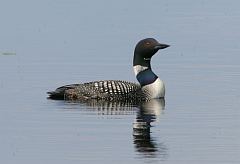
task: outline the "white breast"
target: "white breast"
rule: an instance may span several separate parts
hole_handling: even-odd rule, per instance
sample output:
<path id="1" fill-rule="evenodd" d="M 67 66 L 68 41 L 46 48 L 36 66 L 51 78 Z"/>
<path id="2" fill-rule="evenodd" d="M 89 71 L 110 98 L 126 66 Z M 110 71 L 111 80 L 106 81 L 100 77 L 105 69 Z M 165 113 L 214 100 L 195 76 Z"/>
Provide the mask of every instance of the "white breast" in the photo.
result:
<path id="1" fill-rule="evenodd" d="M 142 87 L 142 91 L 147 94 L 145 95 L 150 99 L 159 98 L 163 98 L 165 95 L 165 86 L 163 82 L 163 81 L 158 78 L 157 79 L 154 83 L 147 85 Z"/>

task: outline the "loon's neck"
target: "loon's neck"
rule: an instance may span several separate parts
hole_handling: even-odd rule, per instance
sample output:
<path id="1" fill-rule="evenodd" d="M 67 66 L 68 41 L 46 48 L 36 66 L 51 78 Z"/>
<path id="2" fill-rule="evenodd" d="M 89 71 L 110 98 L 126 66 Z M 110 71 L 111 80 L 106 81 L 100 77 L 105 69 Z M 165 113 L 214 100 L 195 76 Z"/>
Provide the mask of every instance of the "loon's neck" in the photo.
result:
<path id="1" fill-rule="evenodd" d="M 150 65 L 151 59 L 152 58 L 144 58 L 137 54 L 134 54 L 133 65 L 134 72 L 137 79 L 141 86 L 144 86 L 153 83 L 157 78 L 158 80 L 158 76 L 154 74 L 151 68 L 151 63 Z"/>
<path id="2" fill-rule="evenodd" d="M 140 55 L 134 55 L 133 66 L 134 72 L 136 77 L 142 88 L 142 91 L 145 96 L 145 98 L 149 99 L 160 98 L 164 98 L 165 94 L 165 87 L 163 81 L 159 79 L 157 75 L 152 71 L 150 61 L 151 63 L 151 58 L 147 59 L 145 59 L 138 56 Z"/>
<path id="3" fill-rule="evenodd" d="M 152 59 L 147 59 L 142 57 L 136 53 L 134 53 L 133 63 L 133 67 L 136 78 L 138 74 L 143 71 L 147 69 L 150 69 L 151 71 L 151 67 L 150 60 Z"/>

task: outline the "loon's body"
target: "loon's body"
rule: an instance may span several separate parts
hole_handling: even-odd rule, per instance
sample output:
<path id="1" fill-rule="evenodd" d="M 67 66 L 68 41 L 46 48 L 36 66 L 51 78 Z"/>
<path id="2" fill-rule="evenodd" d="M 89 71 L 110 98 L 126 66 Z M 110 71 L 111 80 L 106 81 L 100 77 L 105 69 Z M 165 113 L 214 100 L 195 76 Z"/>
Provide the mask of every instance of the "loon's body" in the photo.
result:
<path id="1" fill-rule="evenodd" d="M 165 94 L 165 87 L 163 81 L 158 78 L 158 76 L 153 73 L 150 64 L 151 58 L 159 49 L 163 49 L 168 47 L 169 45 L 159 43 L 155 39 L 151 38 L 147 38 L 139 41 L 135 48 L 134 54 L 133 65 L 134 72 L 137 79 L 140 84 L 125 81 L 117 80 L 109 80 L 95 81 L 86 83 L 78 84 L 74 84 L 63 86 L 58 88 L 54 91 L 48 93 L 50 99 L 75 100 L 103 99 L 112 101 L 125 100 L 136 101 L 147 100 L 157 98 L 164 98 Z"/>

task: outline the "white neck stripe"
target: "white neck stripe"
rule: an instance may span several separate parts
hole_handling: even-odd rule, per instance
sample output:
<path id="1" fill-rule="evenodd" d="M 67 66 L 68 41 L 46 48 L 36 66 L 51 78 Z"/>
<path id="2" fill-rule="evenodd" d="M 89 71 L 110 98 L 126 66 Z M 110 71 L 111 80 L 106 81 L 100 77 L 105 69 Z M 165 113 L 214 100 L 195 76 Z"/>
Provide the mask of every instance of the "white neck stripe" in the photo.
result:
<path id="1" fill-rule="evenodd" d="M 148 67 L 139 65 L 135 65 L 133 68 L 134 70 L 135 76 L 137 76 L 139 72 L 143 71 L 147 69 L 148 69 Z"/>

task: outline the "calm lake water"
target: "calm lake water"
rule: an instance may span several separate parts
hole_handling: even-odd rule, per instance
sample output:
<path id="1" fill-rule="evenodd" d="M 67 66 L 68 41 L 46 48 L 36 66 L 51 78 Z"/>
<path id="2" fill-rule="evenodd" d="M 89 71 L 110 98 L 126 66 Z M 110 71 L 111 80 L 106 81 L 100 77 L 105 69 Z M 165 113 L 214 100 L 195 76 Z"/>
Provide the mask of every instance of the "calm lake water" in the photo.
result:
<path id="1" fill-rule="evenodd" d="M 0 163 L 10 164 L 17 163 L 74 163 L 102 163 L 106 164 L 115 163 L 149 163 L 184 164 L 188 163 L 201 164 L 236 164 L 240 163 L 240 84 L 240 56 L 240 18 L 239 1 L 217 0 L 209 1 L 205 0 L 195 1 L 185 0 L 151 1 L 107 1 L 101 2 L 89 1 L 83 2 L 72 0 L 44 0 L 35 2 L 24 0 L 22 1 L 5 1 L 1 3 L 0 10 L 1 27 L 0 32 L 0 155 Z M 134 47 L 138 40 L 148 37 L 153 37 L 172 46 L 159 52 L 153 57 L 152 64 L 153 71 L 166 83 L 166 96 L 165 101 L 160 100 L 139 104 L 100 102 L 82 103 L 48 100 L 46 92 L 62 85 L 104 79 L 115 79 L 131 81 L 136 81 L 132 68 L 132 60 Z"/>

